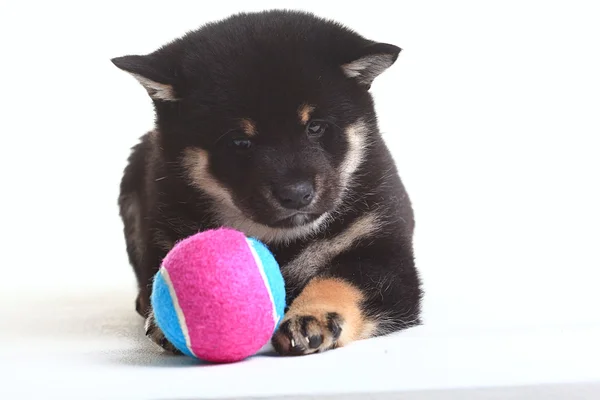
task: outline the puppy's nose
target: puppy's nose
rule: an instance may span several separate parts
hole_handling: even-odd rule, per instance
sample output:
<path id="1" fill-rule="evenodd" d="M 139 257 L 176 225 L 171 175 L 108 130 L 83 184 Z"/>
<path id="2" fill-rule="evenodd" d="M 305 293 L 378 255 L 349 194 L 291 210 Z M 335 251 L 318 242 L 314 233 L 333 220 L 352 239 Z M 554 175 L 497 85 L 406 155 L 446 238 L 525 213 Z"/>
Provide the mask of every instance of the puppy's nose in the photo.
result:
<path id="1" fill-rule="evenodd" d="M 312 183 L 308 181 L 301 181 L 278 187 L 274 192 L 275 196 L 279 201 L 283 207 L 290 209 L 300 209 L 309 205 L 313 201 L 315 193 L 314 187 Z"/>

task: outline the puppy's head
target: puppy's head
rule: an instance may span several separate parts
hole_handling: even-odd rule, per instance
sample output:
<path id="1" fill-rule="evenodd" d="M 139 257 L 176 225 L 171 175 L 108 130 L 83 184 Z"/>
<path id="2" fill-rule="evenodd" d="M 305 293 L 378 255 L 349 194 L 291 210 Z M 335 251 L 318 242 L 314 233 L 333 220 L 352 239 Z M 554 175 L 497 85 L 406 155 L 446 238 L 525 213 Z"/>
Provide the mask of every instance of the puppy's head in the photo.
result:
<path id="1" fill-rule="evenodd" d="M 372 99 L 368 91 L 374 79 L 394 63 L 400 51 L 396 46 L 371 41 L 335 23 L 300 12 L 271 11 L 251 14 L 240 14 L 203 27 L 145 56 L 128 56 L 112 59 L 116 66 L 130 73 L 142 84 L 154 102 L 162 149 L 167 160 L 181 166 L 189 184 L 213 199 L 223 223 L 239 228 L 259 226 L 268 231 L 299 231 L 303 227 L 315 227 L 340 204 L 353 176 L 365 158 L 370 135 L 377 131 Z"/>

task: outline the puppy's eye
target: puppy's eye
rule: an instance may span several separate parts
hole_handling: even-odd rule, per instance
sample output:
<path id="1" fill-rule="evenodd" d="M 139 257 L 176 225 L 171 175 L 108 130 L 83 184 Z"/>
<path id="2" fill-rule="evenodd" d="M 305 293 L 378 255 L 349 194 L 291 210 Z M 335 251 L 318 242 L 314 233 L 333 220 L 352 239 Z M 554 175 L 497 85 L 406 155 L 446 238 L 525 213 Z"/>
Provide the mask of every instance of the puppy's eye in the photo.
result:
<path id="1" fill-rule="evenodd" d="M 231 148 L 232 147 L 239 150 L 246 150 L 251 148 L 252 146 L 252 142 L 250 139 L 244 138 L 235 138 L 230 141 Z"/>
<path id="2" fill-rule="evenodd" d="M 306 131 L 308 135 L 314 137 L 318 137 L 322 135 L 328 130 L 329 126 L 328 122 L 322 121 L 316 121 L 316 120 L 308 123 L 306 127 Z"/>

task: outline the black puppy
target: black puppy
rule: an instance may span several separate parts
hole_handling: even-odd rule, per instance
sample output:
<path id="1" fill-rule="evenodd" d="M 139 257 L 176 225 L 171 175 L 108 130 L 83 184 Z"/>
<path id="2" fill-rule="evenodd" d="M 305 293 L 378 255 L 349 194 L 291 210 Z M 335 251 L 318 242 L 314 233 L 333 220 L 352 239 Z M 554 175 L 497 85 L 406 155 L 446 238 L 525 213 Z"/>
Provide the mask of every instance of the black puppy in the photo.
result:
<path id="1" fill-rule="evenodd" d="M 112 59 L 116 66 L 134 75 L 153 100 L 156 113 L 156 129 L 143 136 L 140 143 L 134 147 L 121 184 L 119 202 L 129 257 L 139 284 L 137 311 L 147 319 L 147 336 L 167 350 L 175 350 L 155 325 L 149 303 L 151 284 L 164 256 L 178 240 L 203 230 L 226 225 L 265 242 L 277 257 L 286 282 L 289 308 L 272 344 L 280 354 L 307 354 L 342 346 L 356 340 L 390 333 L 420 323 L 421 284 L 414 265 L 412 242 L 414 222 L 410 200 L 398 176 L 393 160 L 379 133 L 374 105 L 369 89 L 374 79 L 396 61 L 401 48 L 371 41 L 338 24 L 306 13 L 283 11 L 240 14 L 207 25 L 144 56 L 132 55 Z"/>

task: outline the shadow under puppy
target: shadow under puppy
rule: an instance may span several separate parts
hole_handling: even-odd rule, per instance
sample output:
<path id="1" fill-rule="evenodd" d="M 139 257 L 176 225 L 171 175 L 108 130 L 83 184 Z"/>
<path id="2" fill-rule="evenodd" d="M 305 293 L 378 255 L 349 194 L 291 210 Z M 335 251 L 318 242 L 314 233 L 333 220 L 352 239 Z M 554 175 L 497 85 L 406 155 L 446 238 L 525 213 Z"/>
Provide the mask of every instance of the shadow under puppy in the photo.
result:
<path id="1" fill-rule="evenodd" d="M 129 258 L 140 286 L 136 309 L 146 320 L 147 336 L 167 350 L 175 351 L 154 322 L 149 301 L 152 280 L 163 258 L 178 240 L 204 230 L 227 225 L 265 242 L 277 258 L 286 282 L 289 308 L 272 340 L 275 350 L 284 355 L 308 354 L 346 345 L 352 341 L 387 334 L 420 323 L 421 284 L 414 264 L 412 240 L 414 224 L 412 207 L 389 152 L 380 135 L 370 89 L 373 80 L 395 62 L 401 49 L 393 45 L 371 41 L 339 24 L 304 12 L 274 11 L 238 14 L 195 30 L 147 55 L 130 55 L 113 59 L 115 66 L 133 75 L 151 96 L 156 112 L 155 129 L 144 135 L 133 149 L 123 176 L 119 201 Z"/>

